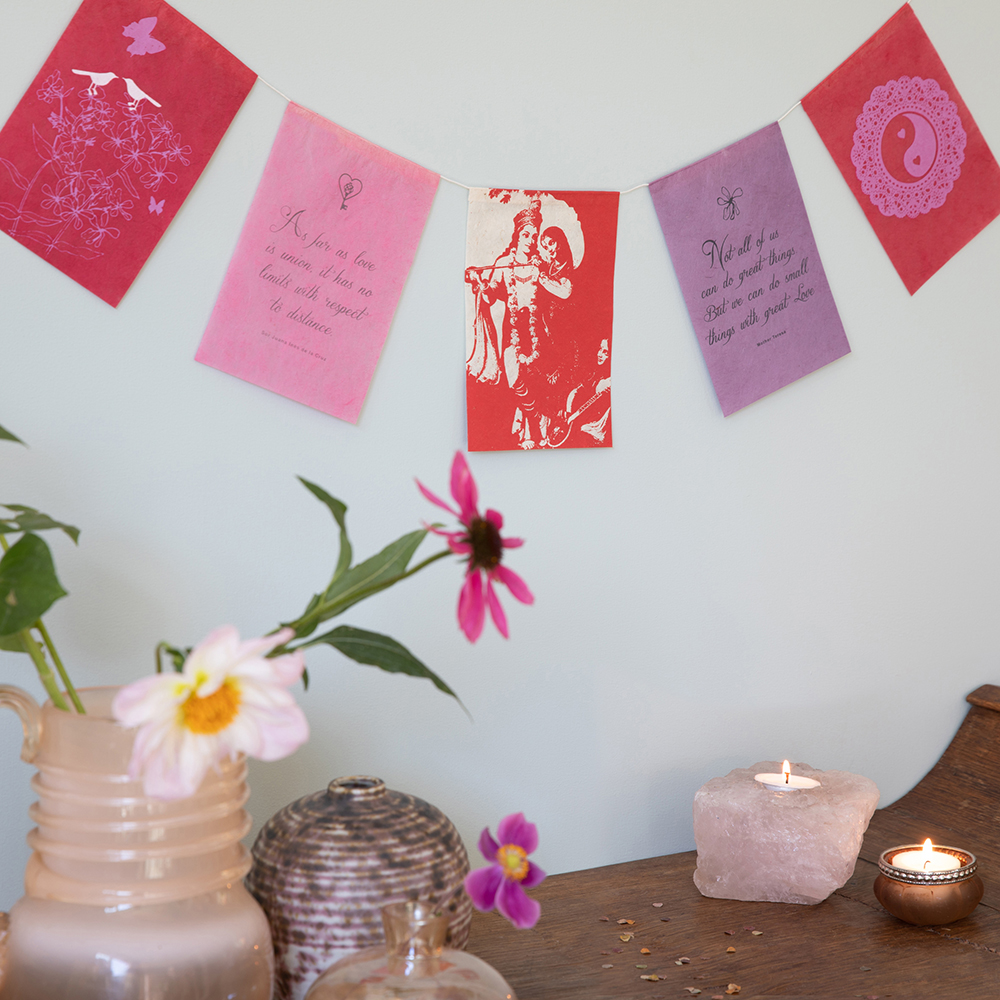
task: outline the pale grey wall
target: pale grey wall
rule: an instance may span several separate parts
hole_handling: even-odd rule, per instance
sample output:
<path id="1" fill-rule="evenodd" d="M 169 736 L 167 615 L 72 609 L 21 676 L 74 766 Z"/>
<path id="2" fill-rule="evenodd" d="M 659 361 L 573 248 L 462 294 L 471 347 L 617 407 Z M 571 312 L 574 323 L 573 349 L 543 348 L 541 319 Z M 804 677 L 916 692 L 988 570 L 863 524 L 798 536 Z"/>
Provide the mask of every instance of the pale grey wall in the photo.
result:
<path id="1" fill-rule="evenodd" d="M 519 809 L 541 827 L 540 864 L 553 872 L 692 848 L 690 803 L 707 778 L 776 755 L 863 773 L 879 783 L 885 804 L 909 789 L 936 760 L 962 717 L 966 692 L 998 677 L 998 460 L 1000 342 L 994 306 L 1000 227 L 994 223 L 911 299 L 801 108 L 782 125 L 853 354 L 725 420 L 719 413 L 646 191 L 621 199 L 613 366 L 615 449 L 473 455 L 482 494 L 528 542 L 511 560 L 539 596 L 531 610 L 507 602 L 513 638 L 487 637 L 470 648 L 453 621 L 461 569 L 444 564 L 347 615 L 347 622 L 392 633 L 457 687 L 476 723 L 427 684 L 379 674 L 321 650 L 309 659 L 314 686 L 300 698 L 314 728 L 313 741 L 287 762 L 253 766 L 251 808 L 258 820 L 338 775 L 370 772 L 436 803 L 456 821 L 471 850 L 481 827 Z M 156 640 L 192 643 L 223 622 L 255 635 L 295 612 L 331 570 L 335 540 L 327 514 L 294 480 L 301 473 L 346 499 L 356 548 L 364 555 L 429 515 L 412 476 L 443 490 L 453 450 L 464 446 L 463 319 L 465 191 L 442 184 L 359 425 L 352 427 L 192 361 L 285 104 L 258 83 L 183 210 L 116 311 L 7 238 L 0 237 L 1 420 L 33 446 L 0 450 L 3 498 L 34 504 L 83 527 L 80 548 L 53 541 L 68 597 L 49 621 L 80 684 L 125 682 L 150 670 Z M 896 11 L 897 0 L 547 3 L 189 0 L 178 7 L 279 89 L 366 138 L 470 185 L 624 189 L 708 154 L 780 116 Z M 915 8 L 993 149 L 1000 149 L 995 70 L 1000 6 L 980 0 L 919 0 Z M 6 119 L 75 9 L 75 0 L 0 1 L 0 119 Z M 31 769 L 16 759 L 18 725 L 0 717 L 0 906 L 19 895 Z M 0 679 L 41 691 L 25 660 L 0 653 Z"/>

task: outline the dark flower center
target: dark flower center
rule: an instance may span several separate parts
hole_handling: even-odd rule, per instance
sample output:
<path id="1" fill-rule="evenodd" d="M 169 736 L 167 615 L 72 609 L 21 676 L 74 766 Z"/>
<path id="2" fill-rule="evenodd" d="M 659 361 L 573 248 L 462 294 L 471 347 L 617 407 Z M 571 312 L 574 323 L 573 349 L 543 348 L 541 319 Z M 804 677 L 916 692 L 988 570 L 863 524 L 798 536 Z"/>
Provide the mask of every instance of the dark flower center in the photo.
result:
<path id="1" fill-rule="evenodd" d="M 472 548 L 472 554 L 470 560 L 470 569 L 482 568 L 488 571 L 493 569 L 500 563 L 502 556 L 502 541 L 500 533 L 494 524 L 484 518 L 474 517 L 469 526 L 469 538 Z"/>

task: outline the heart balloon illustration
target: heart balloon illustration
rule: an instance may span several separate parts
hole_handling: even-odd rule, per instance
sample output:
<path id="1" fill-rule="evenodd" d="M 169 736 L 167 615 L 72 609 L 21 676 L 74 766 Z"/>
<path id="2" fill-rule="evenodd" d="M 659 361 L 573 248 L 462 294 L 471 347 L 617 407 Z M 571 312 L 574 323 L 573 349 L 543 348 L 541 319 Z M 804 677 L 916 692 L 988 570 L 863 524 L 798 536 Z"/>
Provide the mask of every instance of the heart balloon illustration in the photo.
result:
<path id="1" fill-rule="evenodd" d="M 346 210 L 347 206 L 346 202 L 360 193 L 363 186 L 362 181 L 358 178 L 354 178 L 348 173 L 343 173 L 339 179 L 339 187 L 343 201 L 341 207 L 342 210 Z"/>

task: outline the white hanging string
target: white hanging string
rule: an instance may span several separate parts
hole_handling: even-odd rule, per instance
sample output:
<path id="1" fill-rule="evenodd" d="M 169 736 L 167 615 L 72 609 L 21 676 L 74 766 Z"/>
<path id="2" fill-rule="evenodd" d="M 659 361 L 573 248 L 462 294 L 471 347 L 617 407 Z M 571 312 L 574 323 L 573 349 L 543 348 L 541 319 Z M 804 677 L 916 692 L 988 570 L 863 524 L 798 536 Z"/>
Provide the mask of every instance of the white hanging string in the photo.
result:
<path id="1" fill-rule="evenodd" d="M 260 76 L 256 78 L 267 87 L 268 87 L 278 94 L 290 103 L 295 103 L 286 95 Z"/>
<path id="2" fill-rule="evenodd" d="M 262 77 L 258 76 L 257 79 L 266 86 L 290 103 L 296 103 L 285 94 Z M 473 187 L 447 177 L 443 175 L 439 175 L 441 180 L 472 192 Z M 620 194 L 625 195 L 632 193 L 643 188 L 649 188 L 649 182 L 644 182 L 627 189 L 620 192 Z M 803 103 L 798 101 L 776 121 L 779 123 L 793 111 Z"/>
<path id="3" fill-rule="evenodd" d="M 802 104 L 801 99 L 787 111 L 779 118 L 777 120 L 779 123 L 793 111 Z"/>

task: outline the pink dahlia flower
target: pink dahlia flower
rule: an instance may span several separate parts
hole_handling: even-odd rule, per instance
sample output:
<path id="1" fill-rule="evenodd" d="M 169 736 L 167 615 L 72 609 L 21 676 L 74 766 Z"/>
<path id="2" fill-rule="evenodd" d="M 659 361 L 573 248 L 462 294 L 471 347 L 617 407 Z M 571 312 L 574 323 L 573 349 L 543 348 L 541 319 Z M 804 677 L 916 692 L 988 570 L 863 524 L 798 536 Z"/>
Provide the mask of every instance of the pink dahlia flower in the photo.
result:
<path id="1" fill-rule="evenodd" d="M 234 758 L 241 752 L 265 761 L 280 759 L 292 753 L 309 738 L 308 722 L 287 687 L 300 679 L 304 668 L 303 653 L 297 652 L 269 659 L 263 655 L 290 639 L 294 633 L 289 627 L 269 636 L 241 642 L 235 627 L 219 627 L 189 653 L 181 673 L 154 674 L 124 687 L 116 694 L 111 711 L 122 726 L 138 727 L 128 774 L 134 780 L 142 777 L 146 794 L 159 799 L 178 799 L 194 795 L 209 769 L 226 757 Z"/>
<path id="2" fill-rule="evenodd" d="M 541 910 L 540 904 L 526 895 L 523 890 L 539 885 L 546 878 L 546 873 L 526 857 L 538 847 L 537 826 L 526 821 L 522 812 L 505 817 L 498 826 L 499 844 L 491 835 L 487 827 L 482 832 L 478 845 L 485 858 L 493 864 L 472 872 L 465 879 L 465 888 L 475 907 L 483 912 L 495 908 L 516 927 L 523 929 L 533 927 L 539 918 Z"/>
<path id="3" fill-rule="evenodd" d="M 459 595 L 458 620 L 461 628 L 471 642 L 475 642 L 482 633 L 487 605 L 495 626 L 506 639 L 509 633 L 505 614 L 494 589 L 494 583 L 504 583 L 516 599 L 526 604 L 533 604 L 534 596 L 520 576 L 502 564 L 503 550 L 522 546 L 521 538 L 503 538 L 500 533 L 503 526 L 503 518 L 499 512 L 489 509 L 481 517 L 478 510 L 478 490 L 462 452 L 456 452 L 451 471 L 451 494 L 459 507 L 457 511 L 417 481 L 418 488 L 428 500 L 457 517 L 466 530 L 451 532 L 432 527 L 431 531 L 446 538 L 452 551 L 468 557 L 465 581 Z"/>

